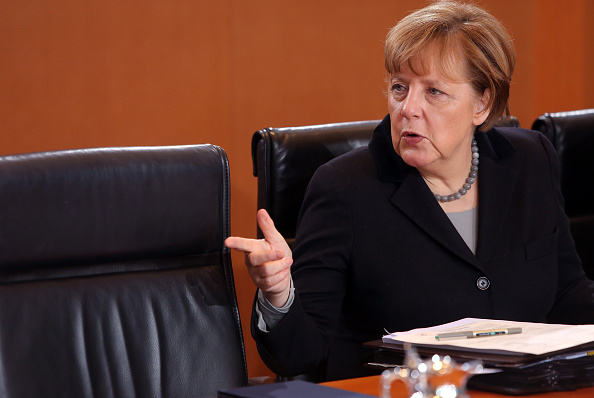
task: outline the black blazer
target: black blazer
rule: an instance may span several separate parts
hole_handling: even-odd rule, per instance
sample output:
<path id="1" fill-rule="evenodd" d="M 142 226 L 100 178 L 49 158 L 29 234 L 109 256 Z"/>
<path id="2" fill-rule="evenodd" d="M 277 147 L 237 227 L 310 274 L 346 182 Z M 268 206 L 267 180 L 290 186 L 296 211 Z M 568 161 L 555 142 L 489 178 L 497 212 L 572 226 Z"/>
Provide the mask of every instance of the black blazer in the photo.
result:
<path id="1" fill-rule="evenodd" d="M 310 373 L 321 369 L 328 380 L 366 375 L 362 364 L 370 358 L 360 344 L 381 338 L 385 329 L 392 332 L 430 326 L 469 317 L 560 323 L 594 323 L 594 283 L 586 278 L 572 240 L 559 186 L 559 169 L 557 156 L 549 141 L 538 132 L 515 128 L 498 128 L 476 135 L 480 153 L 479 178 L 478 238 L 476 256 L 471 252 L 435 199 L 417 170 L 405 164 L 392 147 L 389 116 L 376 129 L 368 147 L 354 150 L 320 167 L 310 183 L 302 209 L 295 242 L 292 273 L 296 291 L 295 301 L 286 317 L 268 333 L 259 332 L 252 315 L 252 332 L 263 360 L 275 372 L 282 375 Z"/>

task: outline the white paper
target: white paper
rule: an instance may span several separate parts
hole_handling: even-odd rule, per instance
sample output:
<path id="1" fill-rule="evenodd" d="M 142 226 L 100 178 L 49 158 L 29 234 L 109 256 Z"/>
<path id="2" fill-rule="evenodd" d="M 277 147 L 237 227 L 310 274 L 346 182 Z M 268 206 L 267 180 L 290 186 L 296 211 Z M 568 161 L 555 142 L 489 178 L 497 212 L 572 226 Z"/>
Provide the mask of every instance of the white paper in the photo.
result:
<path id="1" fill-rule="evenodd" d="M 455 346 L 475 350 L 485 350 L 489 351 L 498 350 L 539 355 L 564 349 L 594 341 L 594 325 L 569 325 L 536 323 L 470 318 L 466 318 L 451 323 L 403 332 L 392 333 L 383 337 L 383 342 L 388 343 L 392 341 L 424 345 Z M 449 339 L 440 341 L 435 338 L 436 334 L 441 333 L 511 328 L 512 327 L 521 327 L 523 333 L 471 338 Z"/>

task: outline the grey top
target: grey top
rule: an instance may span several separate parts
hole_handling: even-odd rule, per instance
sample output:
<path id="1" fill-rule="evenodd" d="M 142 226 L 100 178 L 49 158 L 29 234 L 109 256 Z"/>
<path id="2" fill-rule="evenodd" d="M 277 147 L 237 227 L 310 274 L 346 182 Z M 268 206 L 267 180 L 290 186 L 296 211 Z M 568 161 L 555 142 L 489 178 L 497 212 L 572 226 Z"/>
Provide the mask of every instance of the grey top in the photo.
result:
<path id="1" fill-rule="evenodd" d="M 465 211 L 460 212 L 446 213 L 450 220 L 473 253 L 476 253 L 478 222 L 478 207 Z"/>

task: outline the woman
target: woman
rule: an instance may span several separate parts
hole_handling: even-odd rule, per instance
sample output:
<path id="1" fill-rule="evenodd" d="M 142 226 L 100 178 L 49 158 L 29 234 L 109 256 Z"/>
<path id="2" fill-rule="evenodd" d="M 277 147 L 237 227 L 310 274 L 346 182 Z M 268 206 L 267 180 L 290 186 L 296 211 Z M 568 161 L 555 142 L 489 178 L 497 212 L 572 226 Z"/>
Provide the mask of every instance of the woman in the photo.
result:
<path id="1" fill-rule="evenodd" d="M 439 2 L 408 15 L 389 32 L 385 45 L 385 62 L 388 75 L 388 115 L 376 129 L 368 147 L 354 150 L 320 167 L 311 181 L 301 212 L 293 256 L 265 211 L 258 212 L 258 221 L 266 240 L 228 238 L 227 246 L 246 252 L 246 265 L 258 289 L 251 330 L 263 359 L 276 374 L 287 375 L 318 372 L 324 380 L 364 375 L 369 352 L 362 348 L 362 343 L 380 338 L 385 330 L 398 331 L 430 326 L 469 317 L 539 322 L 594 323 L 594 284 L 585 277 L 571 237 L 559 187 L 559 168 L 555 151 L 540 133 L 514 128 L 492 128 L 493 122 L 508 110 L 509 88 L 515 60 L 511 39 L 497 20 L 479 8 L 454 2 Z"/>

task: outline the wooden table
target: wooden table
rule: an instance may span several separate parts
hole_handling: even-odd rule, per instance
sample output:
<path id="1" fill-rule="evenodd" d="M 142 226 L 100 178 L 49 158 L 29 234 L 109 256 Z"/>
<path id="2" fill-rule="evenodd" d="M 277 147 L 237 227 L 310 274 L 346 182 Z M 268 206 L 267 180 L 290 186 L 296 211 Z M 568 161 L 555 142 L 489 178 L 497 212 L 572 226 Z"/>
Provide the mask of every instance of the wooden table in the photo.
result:
<path id="1" fill-rule="evenodd" d="M 321 384 L 350 391 L 357 392 L 379 397 L 379 388 L 380 376 L 370 376 L 368 377 L 357 378 L 321 383 Z M 529 395 L 530 398 L 594 398 L 594 386 L 573 391 L 557 392 Z M 395 381 L 392 387 L 392 398 L 407 398 L 408 396 L 406 389 L 403 383 Z M 509 395 L 505 395 L 473 390 L 469 390 L 468 395 L 472 398 L 495 398 L 510 397 Z"/>

